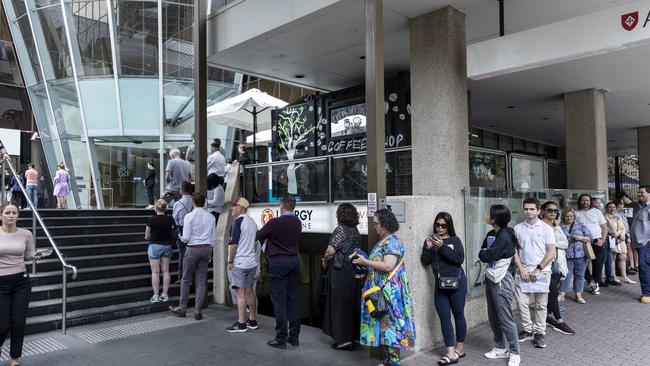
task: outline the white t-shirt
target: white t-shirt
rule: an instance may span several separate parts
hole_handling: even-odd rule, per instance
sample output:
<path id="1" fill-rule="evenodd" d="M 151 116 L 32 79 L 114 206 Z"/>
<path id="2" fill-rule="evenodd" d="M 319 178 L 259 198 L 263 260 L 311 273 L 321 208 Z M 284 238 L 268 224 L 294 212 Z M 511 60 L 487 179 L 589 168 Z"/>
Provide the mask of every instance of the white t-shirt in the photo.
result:
<path id="1" fill-rule="evenodd" d="M 556 241 L 554 231 L 552 227 L 546 224 L 542 220 L 538 220 L 535 224 L 530 225 L 525 221 L 515 226 L 514 231 L 521 247 L 520 255 L 523 266 L 530 272 L 535 269 L 543 260 L 547 252 L 546 245 L 552 244 L 556 246 Z M 550 263 L 542 270 L 545 271 L 550 271 Z"/>
<path id="2" fill-rule="evenodd" d="M 592 208 L 588 210 L 577 210 L 576 212 L 577 216 L 576 219 L 585 225 L 590 231 L 594 239 L 598 239 L 602 238 L 602 231 L 600 225 L 607 223 L 602 212 L 596 208 Z"/>
<path id="3" fill-rule="evenodd" d="M 259 261 L 256 246 L 256 240 L 257 226 L 254 220 L 249 216 L 245 214 L 242 214 L 234 221 L 231 227 L 230 234 L 231 238 L 229 244 L 237 244 L 237 249 L 235 257 L 233 261 L 234 266 L 243 269 L 250 269 L 256 267 Z"/>

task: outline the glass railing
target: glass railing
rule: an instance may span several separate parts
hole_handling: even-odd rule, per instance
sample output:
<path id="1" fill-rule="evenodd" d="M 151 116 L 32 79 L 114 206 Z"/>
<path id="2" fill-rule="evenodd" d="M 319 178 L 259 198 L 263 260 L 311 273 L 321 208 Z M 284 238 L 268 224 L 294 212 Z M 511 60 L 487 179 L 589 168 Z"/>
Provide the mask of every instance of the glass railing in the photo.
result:
<path id="1" fill-rule="evenodd" d="M 543 203 L 549 200 L 556 202 L 560 209 L 568 206 L 575 207 L 579 194 L 586 193 L 599 198 L 605 198 L 605 191 L 583 190 L 551 189 L 536 190 L 523 193 L 514 191 L 496 191 L 483 188 L 473 188 L 465 191 L 464 201 L 465 215 L 465 246 L 466 270 L 468 282 L 469 296 L 475 297 L 484 295 L 484 287 L 485 265 L 478 260 L 478 253 L 486 234 L 492 228 L 486 222 L 490 207 L 495 204 L 503 204 L 510 209 L 512 216 L 510 227 L 524 220 L 522 204 L 523 199 L 527 197 L 536 197 Z"/>
<path id="2" fill-rule="evenodd" d="M 367 166 L 365 153 L 346 154 L 295 160 L 253 164 L 244 167 L 244 194 L 252 203 L 276 203 L 284 196 L 288 194 L 294 195 L 297 201 L 310 202 L 320 202 L 353 201 L 365 200 L 367 195 Z M 411 195 L 412 190 L 411 171 L 411 154 L 410 147 L 386 150 L 386 166 L 387 196 Z"/>

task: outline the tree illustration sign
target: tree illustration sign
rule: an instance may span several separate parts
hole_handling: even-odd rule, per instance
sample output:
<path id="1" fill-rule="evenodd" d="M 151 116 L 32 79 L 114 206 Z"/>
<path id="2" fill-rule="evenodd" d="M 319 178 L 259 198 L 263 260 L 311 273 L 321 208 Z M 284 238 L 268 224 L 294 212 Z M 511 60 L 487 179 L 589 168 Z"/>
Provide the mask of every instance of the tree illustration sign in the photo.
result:
<path id="1" fill-rule="evenodd" d="M 310 150 L 312 155 L 314 150 L 314 133 L 315 127 L 313 121 L 313 107 L 309 103 L 304 103 L 283 108 L 277 112 L 274 122 L 273 130 L 275 150 L 274 156 L 280 158 L 285 157 L 290 163 L 287 168 L 287 192 L 290 194 L 297 194 L 297 186 L 296 171 L 299 167 L 291 161 L 309 154 Z"/>

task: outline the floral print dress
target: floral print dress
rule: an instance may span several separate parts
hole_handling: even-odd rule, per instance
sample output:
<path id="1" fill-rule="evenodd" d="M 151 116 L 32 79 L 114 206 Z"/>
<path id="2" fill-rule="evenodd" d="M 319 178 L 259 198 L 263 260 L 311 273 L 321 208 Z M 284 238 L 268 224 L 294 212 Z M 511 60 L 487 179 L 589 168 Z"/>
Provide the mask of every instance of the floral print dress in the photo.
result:
<path id="1" fill-rule="evenodd" d="M 415 329 L 413 309 L 404 263 L 386 284 L 383 289 L 383 293 L 389 308 L 388 314 L 381 319 L 372 318 L 362 300 L 360 340 L 361 344 L 375 347 L 380 345 L 407 350 L 413 349 L 415 342 Z M 391 254 L 399 257 L 397 263 L 403 259 L 404 253 L 404 247 L 395 235 L 391 235 L 374 246 L 369 256 L 370 261 L 387 254 Z M 384 283 L 390 272 L 383 272 L 375 271 L 370 268 L 362 292 L 375 285 L 380 286 Z"/>

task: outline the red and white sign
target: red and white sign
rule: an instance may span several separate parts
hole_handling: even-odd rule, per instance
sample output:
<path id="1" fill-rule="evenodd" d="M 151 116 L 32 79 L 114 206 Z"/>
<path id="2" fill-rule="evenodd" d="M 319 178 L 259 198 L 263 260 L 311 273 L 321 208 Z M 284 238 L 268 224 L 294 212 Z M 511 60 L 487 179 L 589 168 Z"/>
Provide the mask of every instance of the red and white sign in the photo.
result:
<path id="1" fill-rule="evenodd" d="M 295 215 L 301 220 L 303 232 L 320 233 L 331 234 L 337 225 L 336 214 L 338 204 L 306 204 L 298 203 L 295 209 Z M 259 206 L 250 206 L 247 211 L 248 215 L 254 219 L 259 228 L 275 217 L 280 216 L 279 207 Z M 364 201 L 357 203 L 353 203 L 359 214 L 359 222 L 358 229 L 361 234 L 367 234 L 368 226 L 367 206 Z"/>
<path id="2" fill-rule="evenodd" d="M 260 222 L 263 226 L 264 225 L 269 221 L 274 218 L 274 214 L 272 209 L 267 208 L 263 210 L 260 216 Z"/>
<path id="3" fill-rule="evenodd" d="M 621 16 L 621 24 L 623 28 L 627 31 L 631 31 L 635 28 L 638 23 L 639 19 L 639 13 L 640 12 L 636 11 L 634 12 L 628 13 Z"/>

